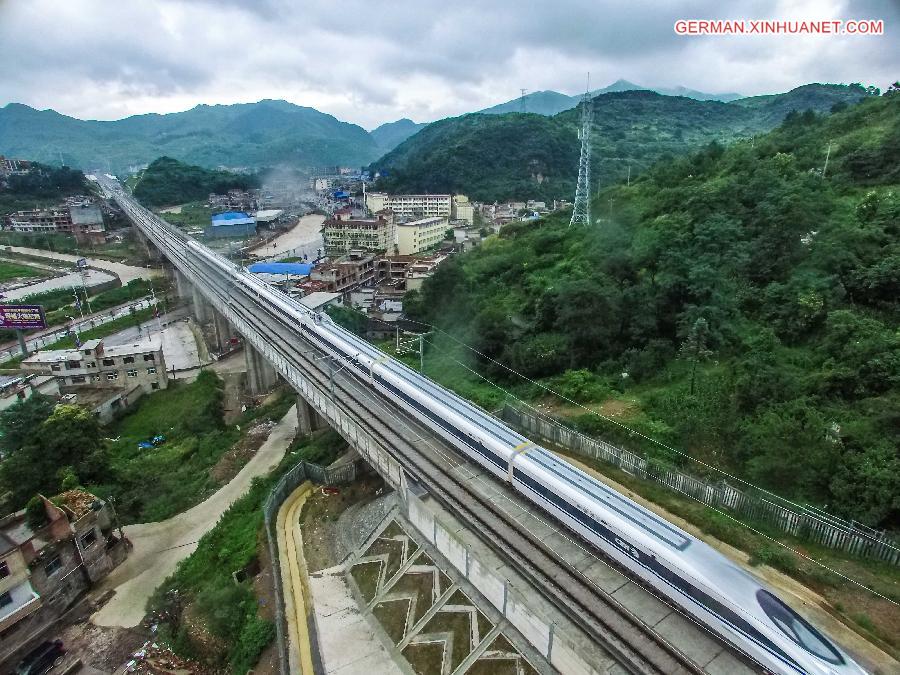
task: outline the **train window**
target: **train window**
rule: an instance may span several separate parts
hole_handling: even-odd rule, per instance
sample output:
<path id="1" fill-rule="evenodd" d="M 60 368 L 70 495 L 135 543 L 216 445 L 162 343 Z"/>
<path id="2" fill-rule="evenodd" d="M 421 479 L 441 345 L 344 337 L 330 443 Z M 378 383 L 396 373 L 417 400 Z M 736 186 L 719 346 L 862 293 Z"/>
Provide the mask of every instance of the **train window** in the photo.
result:
<path id="1" fill-rule="evenodd" d="M 793 641 L 814 655 L 832 664 L 843 664 L 844 660 L 840 654 L 830 642 L 809 623 L 775 596 L 767 591 L 759 590 L 756 595 L 762 609 L 778 628 Z"/>

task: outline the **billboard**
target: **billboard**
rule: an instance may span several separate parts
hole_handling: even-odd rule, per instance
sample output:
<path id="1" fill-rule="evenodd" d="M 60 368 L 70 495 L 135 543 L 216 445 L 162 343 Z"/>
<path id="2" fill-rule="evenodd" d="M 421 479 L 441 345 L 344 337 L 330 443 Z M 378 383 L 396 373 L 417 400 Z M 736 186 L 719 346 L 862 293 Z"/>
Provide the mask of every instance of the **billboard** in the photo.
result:
<path id="1" fill-rule="evenodd" d="M 31 329 L 46 328 L 46 322 L 43 307 L 38 305 L 0 305 L 0 328 L 17 329 Z"/>

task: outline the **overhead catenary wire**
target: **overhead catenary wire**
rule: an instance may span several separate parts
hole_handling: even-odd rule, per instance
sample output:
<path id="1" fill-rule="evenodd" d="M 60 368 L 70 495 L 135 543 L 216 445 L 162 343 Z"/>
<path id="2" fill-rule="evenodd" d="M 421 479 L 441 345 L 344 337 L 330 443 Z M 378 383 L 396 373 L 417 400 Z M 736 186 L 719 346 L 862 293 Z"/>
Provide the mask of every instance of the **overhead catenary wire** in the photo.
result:
<path id="1" fill-rule="evenodd" d="M 693 495 L 675 486 L 669 485 L 675 491 L 710 509 L 762 537 L 790 551 L 799 557 L 812 563 L 848 582 L 892 604 L 900 606 L 899 602 L 877 591 L 810 556 L 794 548 L 718 508 L 705 503 Z M 538 409 L 454 357 L 445 353 L 443 355 L 507 396 L 540 414 Z M 426 342 L 439 351 L 444 351 L 434 342 L 425 338 Z M 561 396 L 565 400 L 570 400 Z"/>
<path id="2" fill-rule="evenodd" d="M 501 362 L 496 360 L 464 342 L 450 333 L 434 325 L 418 321 L 412 322 L 429 328 L 446 336 L 458 344 L 516 376 L 554 396 L 610 423 L 634 436 L 639 437 L 664 449 L 700 465 L 723 476 L 762 493 L 780 502 L 791 506 L 801 511 L 812 520 L 825 524 L 833 524 L 826 519 L 811 512 L 804 506 L 702 460 L 658 440 L 577 402 L 554 390 L 546 385 L 532 379 Z M 900 550 L 889 542 L 885 541 L 885 545 L 894 550 Z M 536 408 L 522 401 L 526 405 L 539 413 Z M 513 398 L 519 399 L 511 394 Z"/>

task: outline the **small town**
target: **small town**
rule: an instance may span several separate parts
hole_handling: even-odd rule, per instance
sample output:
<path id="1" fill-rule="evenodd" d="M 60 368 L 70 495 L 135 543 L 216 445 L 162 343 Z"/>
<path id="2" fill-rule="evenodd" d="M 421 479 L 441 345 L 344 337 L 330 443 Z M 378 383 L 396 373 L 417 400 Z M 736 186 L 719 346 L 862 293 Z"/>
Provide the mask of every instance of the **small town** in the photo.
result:
<path id="1" fill-rule="evenodd" d="M 19 675 L 887 675 L 900 672 L 900 86 L 890 32 L 900 21 L 900 6 L 838 2 L 828 6 L 672 3 L 447 6 L 165 0 L 100 7 L 89 1 L 0 3 L 0 36 L 11 63 L 0 83 L 0 673 Z"/>

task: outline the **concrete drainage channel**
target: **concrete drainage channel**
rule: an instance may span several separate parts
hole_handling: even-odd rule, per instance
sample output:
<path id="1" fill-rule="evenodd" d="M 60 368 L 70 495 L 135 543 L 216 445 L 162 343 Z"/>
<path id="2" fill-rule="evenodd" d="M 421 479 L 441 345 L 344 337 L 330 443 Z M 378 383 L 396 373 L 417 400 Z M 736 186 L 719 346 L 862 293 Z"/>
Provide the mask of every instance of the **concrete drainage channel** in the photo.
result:
<path id="1" fill-rule="evenodd" d="M 395 506 L 369 539 L 344 567 L 354 595 L 370 617 L 377 633 L 402 670 L 428 675 L 495 674 L 537 675 L 556 672 L 508 622 L 403 516 L 400 508 Z"/>

